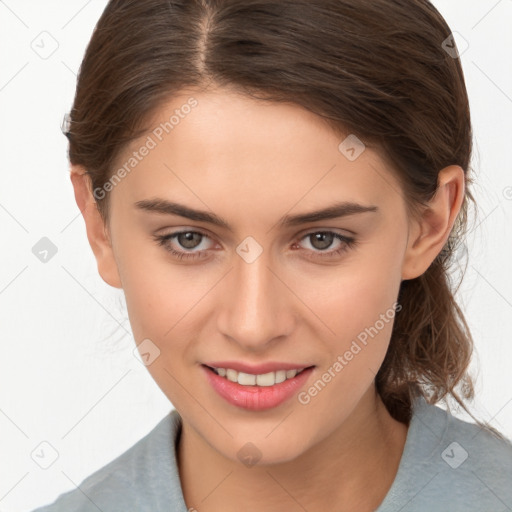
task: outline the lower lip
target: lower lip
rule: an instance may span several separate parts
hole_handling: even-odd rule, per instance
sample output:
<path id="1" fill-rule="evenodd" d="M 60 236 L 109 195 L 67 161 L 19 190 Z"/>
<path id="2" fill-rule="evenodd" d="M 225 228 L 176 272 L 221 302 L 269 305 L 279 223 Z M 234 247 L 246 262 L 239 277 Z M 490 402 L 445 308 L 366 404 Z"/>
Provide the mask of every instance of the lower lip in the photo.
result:
<path id="1" fill-rule="evenodd" d="M 202 368 L 209 382 L 215 391 L 230 404 L 246 409 L 254 411 L 260 411 L 270 409 L 278 406 L 293 396 L 304 384 L 313 370 L 313 367 L 307 368 L 293 378 L 272 386 L 245 386 L 238 384 L 218 375 L 203 364 Z"/>

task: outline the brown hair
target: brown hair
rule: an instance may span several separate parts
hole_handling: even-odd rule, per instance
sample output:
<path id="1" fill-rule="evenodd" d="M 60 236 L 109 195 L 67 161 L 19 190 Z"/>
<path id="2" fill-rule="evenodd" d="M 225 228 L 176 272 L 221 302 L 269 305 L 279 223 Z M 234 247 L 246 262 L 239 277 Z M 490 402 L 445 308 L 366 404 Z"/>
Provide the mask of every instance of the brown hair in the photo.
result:
<path id="1" fill-rule="evenodd" d="M 477 421 L 463 402 L 474 397 L 473 383 L 468 371 L 474 344 L 463 313 L 456 303 L 448 274 L 467 229 L 468 202 L 472 200 L 470 170 L 472 132 L 468 99 L 460 60 L 445 45 L 452 32 L 441 15 L 428 0 L 116 0 L 110 1 L 98 22 L 81 65 L 67 132 L 70 162 L 85 167 L 92 189 L 102 188 L 113 173 L 116 158 L 127 143 L 147 131 L 152 116 L 165 101 L 183 89 L 205 90 L 210 86 L 227 87 L 261 101 L 292 102 L 320 115 L 336 133 L 353 134 L 383 155 L 397 173 L 410 214 L 416 216 L 436 192 L 439 170 L 452 164 L 461 166 L 467 178 L 464 202 L 447 244 L 422 276 L 402 282 L 398 299 L 403 309 L 396 315 L 388 353 L 376 377 L 376 387 L 391 415 L 400 421 L 409 423 L 413 398 L 422 395 L 432 404 L 451 396 L 480 424 L 500 436 L 492 427 Z M 108 196 L 97 200 L 97 207 L 108 224 Z"/>

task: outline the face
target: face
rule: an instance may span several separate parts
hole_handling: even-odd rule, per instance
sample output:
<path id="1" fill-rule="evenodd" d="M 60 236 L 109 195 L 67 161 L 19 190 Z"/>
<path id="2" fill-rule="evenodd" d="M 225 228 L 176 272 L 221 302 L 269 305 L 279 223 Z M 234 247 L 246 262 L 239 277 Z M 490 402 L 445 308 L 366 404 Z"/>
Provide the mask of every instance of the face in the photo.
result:
<path id="1" fill-rule="evenodd" d="M 161 108 L 148 133 L 130 145 L 118 159 L 116 168 L 130 169 L 111 190 L 109 231 L 119 284 L 124 290 L 135 341 L 145 355 L 148 370 L 191 429 L 219 453 L 236 461 L 249 442 L 256 446 L 264 463 L 291 461 L 339 429 L 373 389 L 375 376 L 388 348 L 408 240 L 409 223 L 399 184 L 378 154 L 349 138 L 336 136 L 316 115 L 294 105 L 261 102 L 223 90 L 205 93 L 183 93 Z M 352 209 L 314 217 L 311 213 L 339 208 L 344 203 L 357 203 Z M 209 367 L 228 366 L 227 377 L 215 374 Z M 296 376 L 283 370 L 306 368 Z M 252 383 L 245 387 L 227 379 Z"/>

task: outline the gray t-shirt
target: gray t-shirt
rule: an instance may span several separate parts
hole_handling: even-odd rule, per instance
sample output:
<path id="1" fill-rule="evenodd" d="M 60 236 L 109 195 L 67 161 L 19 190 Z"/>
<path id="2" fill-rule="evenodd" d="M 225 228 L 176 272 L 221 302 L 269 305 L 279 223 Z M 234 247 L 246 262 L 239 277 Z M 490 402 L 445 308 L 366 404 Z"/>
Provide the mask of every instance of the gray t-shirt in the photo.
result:
<path id="1" fill-rule="evenodd" d="M 413 403 L 413 412 L 404 449 L 396 477 L 388 493 L 376 512 L 512 512 L 512 443 L 499 440 L 476 425 L 458 419 L 437 406 L 428 404 L 421 396 Z M 153 430 L 121 455 L 85 479 L 78 488 L 61 495 L 53 504 L 38 509 L 33 512 L 188 512 L 183 496 L 177 467 L 175 446 L 181 429 L 181 416 L 173 409 Z"/>

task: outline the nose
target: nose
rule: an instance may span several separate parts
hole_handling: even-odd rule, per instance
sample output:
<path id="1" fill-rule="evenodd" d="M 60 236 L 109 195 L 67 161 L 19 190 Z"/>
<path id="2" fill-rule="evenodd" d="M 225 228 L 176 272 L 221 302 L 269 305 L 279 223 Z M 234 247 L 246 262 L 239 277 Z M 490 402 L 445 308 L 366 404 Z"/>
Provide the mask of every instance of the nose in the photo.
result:
<path id="1" fill-rule="evenodd" d="M 279 276 L 279 270 L 273 267 L 265 250 L 257 259 L 249 263 L 237 255 L 234 259 L 234 266 L 223 281 L 219 294 L 219 305 L 220 310 L 217 316 L 218 328 L 221 333 L 233 342 L 238 344 L 246 351 L 267 351 L 269 345 L 290 335 L 294 327 L 293 294 Z"/>

